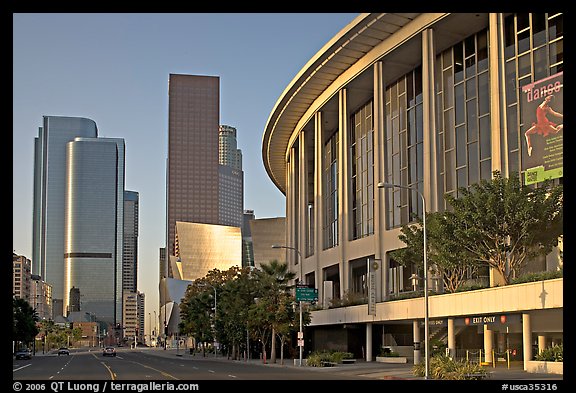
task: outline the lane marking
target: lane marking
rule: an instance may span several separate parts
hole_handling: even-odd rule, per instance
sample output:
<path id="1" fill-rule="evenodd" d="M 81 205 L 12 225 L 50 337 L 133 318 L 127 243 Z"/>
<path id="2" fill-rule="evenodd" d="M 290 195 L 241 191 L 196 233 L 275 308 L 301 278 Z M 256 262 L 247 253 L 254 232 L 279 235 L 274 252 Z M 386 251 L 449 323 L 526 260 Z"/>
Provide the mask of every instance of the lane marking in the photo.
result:
<path id="1" fill-rule="evenodd" d="M 113 372 L 111 368 L 97 357 L 94 353 L 91 353 L 92 356 L 97 360 L 106 368 L 110 375 L 112 380 L 116 380 L 117 375 Z"/>
<path id="2" fill-rule="evenodd" d="M 237 378 L 237 376 L 229 374 L 228 376 L 232 378 Z"/>
<path id="3" fill-rule="evenodd" d="M 111 369 L 108 365 L 101 361 L 100 363 L 107 369 L 110 374 L 112 380 L 114 380 L 116 379 L 116 375 Z"/>
<path id="4" fill-rule="evenodd" d="M 211 373 L 215 373 L 215 371 L 211 370 L 207 370 Z"/>
<path id="5" fill-rule="evenodd" d="M 143 367 L 153 370 L 167 377 L 171 378 L 175 380 L 179 380 L 180 379 L 170 374 L 147 365 L 134 361 L 131 362 L 138 364 Z"/>
<path id="6" fill-rule="evenodd" d="M 31 363 L 27 364 L 23 366 L 16 369 L 13 369 L 13 372 L 19 371 L 20 370 L 31 365 Z"/>

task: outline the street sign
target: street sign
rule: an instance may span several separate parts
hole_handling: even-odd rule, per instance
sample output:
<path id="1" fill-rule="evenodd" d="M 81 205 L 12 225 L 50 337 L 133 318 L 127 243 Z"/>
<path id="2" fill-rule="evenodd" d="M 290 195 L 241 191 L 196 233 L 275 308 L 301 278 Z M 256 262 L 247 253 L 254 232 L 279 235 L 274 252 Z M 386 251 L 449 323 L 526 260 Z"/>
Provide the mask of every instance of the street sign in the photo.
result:
<path id="1" fill-rule="evenodd" d="M 315 288 L 311 288 L 302 286 L 297 286 L 296 289 L 296 301 L 314 302 L 318 300 L 318 290 Z"/>
<path id="2" fill-rule="evenodd" d="M 298 339 L 298 345 L 299 347 L 303 347 L 304 345 L 304 340 L 302 339 Z"/>
<path id="3" fill-rule="evenodd" d="M 303 339 L 303 332 L 298 332 L 297 334 L 297 338 L 299 339 Z"/>

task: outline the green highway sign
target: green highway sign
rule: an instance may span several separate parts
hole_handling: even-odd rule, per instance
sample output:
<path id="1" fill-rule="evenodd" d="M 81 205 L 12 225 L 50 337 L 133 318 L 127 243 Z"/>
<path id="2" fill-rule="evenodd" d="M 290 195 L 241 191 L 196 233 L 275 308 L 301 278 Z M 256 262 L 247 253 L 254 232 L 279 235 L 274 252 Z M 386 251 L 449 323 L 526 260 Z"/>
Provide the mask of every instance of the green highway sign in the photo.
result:
<path id="1" fill-rule="evenodd" d="M 302 287 L 297 286 L 296 289 L 296 301 L 314 302 L 318 300 L 318 291 L 316 288 Z"/>

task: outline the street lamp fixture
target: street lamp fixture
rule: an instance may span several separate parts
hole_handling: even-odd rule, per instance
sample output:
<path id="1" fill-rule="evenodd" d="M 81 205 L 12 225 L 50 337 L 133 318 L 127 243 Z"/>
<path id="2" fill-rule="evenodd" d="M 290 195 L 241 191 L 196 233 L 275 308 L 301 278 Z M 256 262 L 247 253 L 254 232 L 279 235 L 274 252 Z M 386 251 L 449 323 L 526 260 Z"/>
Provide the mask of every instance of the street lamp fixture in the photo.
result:
<path id="1" fill-rule="evenodd" d="M 296 248 L 283 245 L 272 245 L 272 248 L 277 249 L 281 248 L 288 249 L 296 251 L 299 257 L 300 273 L 299 282 L 303 282 L 302 265 L 302 257 L 300 251 Z M 302 303 L 302 299 L 299 302 L 299 316 L 300 328 L 298 338 L 298 340 L 303 339 L 303 326 Z M 299 345 L 299 367 L 303 366 L 302 365 L 303 353 L 303 345 Z"/>
<path id="2" fill-rule="evenodd" d="M 382 182 L 378 182 L 378 188 L 403 188 L 418 193 L 422 200 L 423 206 L 423 248 L 424 278 L 423 276 L 424 284 L 425 319 L 425 379 L 429 379 L 429 313 L 428 290 L 428 277 L 427 254 L 427 245 L 426 222 L 426 203 L 424 195 L 417 189 L 407 186 L 397 184 Z"/>

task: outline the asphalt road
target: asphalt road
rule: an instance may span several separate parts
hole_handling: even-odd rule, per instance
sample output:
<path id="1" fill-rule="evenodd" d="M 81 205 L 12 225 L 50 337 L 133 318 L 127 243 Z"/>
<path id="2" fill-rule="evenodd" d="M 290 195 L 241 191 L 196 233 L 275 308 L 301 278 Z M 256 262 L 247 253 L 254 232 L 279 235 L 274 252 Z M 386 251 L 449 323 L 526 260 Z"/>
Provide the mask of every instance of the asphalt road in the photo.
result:
<path id="1" fill-rule="evenodd" d="M 328 370 L 319 373 L 310 370 L 291 367 L 264 367 L 253 364 L 230 361 L 213 360 L 209 358 L 195 357 L 159 356 L 146 351 L 125 351 L 119 350 L 116 357 L 103 357 L 100 352 L 74 351 L 68 356 L 47 355 L 34 357 L 30 360 L 13 360 L 13 380 L 42 380 L 46 381 L 69 380 L 129 380 L 133 381 L 196 380 L 350 380 L 366 380 L 371 378 L 353 375 L 346 375 Z"/>

